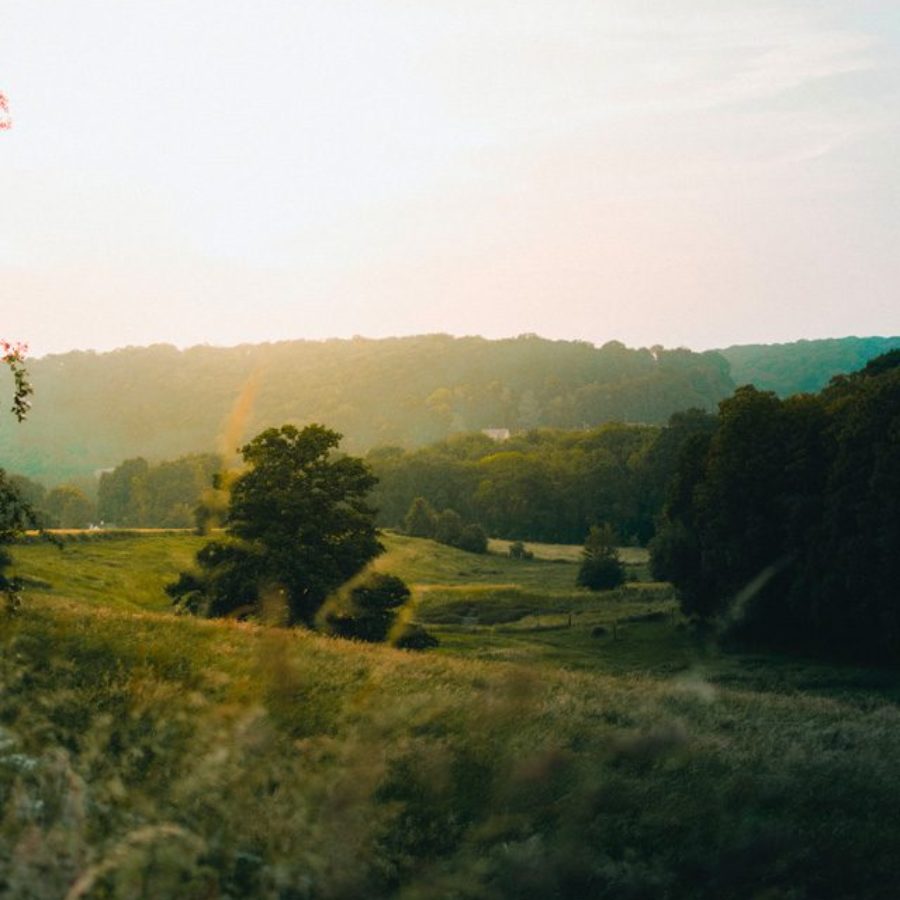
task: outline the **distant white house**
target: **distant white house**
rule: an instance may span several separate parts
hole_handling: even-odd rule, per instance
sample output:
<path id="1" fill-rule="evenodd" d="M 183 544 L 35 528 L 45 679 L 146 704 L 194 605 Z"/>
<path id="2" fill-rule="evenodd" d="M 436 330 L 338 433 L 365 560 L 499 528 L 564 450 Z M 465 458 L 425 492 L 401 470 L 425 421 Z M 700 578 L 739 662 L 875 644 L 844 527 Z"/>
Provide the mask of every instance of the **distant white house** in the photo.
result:
<path id="1" fill-rule="evenodd" d="M 501 442 L 510 439 L 510 429 L 506 428 L 487 428 L 482 430 L 482 433 L 497 442 Z"/>

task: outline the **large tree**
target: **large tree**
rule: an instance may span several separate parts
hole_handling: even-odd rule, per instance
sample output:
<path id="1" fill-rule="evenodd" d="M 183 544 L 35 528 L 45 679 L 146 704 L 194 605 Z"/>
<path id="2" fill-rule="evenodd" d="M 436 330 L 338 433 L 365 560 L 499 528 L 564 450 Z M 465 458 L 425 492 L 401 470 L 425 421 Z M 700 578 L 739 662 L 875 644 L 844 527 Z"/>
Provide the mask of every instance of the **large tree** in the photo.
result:
<path id="1" fill-rule="evenodd" d="M 320 425 L 310 425 L 300 430 L 290 425 L 265 430 L 241 450 L 247 468 L 233 483 L 226 521 L 230 541 L 209 543 L 198 555 L 200 575 L 186 575 L 167 589 L 177 602 L 193 611 L 209 615 L 223 615 L 246 609 L 259 611 L 269 597 L 284 597 L 289 624 L 311 624 L 328 595 L 356 574 L 383 549 L 377 539 L 374 510 L 365 501 L 376 480 L 362 460 L 334 453 L 342 436 Z"/>

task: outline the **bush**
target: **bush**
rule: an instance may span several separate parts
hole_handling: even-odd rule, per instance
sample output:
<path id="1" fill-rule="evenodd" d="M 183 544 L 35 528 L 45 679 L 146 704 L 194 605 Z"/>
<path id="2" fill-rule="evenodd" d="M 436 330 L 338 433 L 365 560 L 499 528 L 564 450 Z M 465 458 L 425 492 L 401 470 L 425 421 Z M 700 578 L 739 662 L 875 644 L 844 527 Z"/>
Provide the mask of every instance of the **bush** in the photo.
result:
<path id="1" fill-rule="evenodd" d="M 352 590 L 350 596 L 351 609 L 349 613 L 331 615 L 327 620 L 333 632 L 342 637 L 376 643 L 385 641 L 395 620 L 397 610 L 409 600 L 410 592 L 406 584 L 399 578 L 391 574 L 376 573 L 365 582 Z"/>
<path id="2" fill-rule="evenodd" d="M 526 547 L 522 541 L 516 541 L 510 544 L 508 552 L 509 557 L 513 559 L 526 560 L 530 560 L 534 558 L 534 553 L 526 548 Z"/>
<path id="3" fill-rule="evenodd" d="M 601 526 L 593 525 L 585 542 L 583 553 L 583 560 L 577 576 L 576 583 L 591 590 L 608 590 L 619 586 L 625 581 L 625 570 L 615 546 L 615 530 L 608 524 Z"/>
<path id="4" fill-rule="evenodd" d="M 435 647 L 439 645 L 439 641 L 435 636 L 428 632 L 420 625 L 416 624 L 412 624 L 407 627 L 402 634 L 395 642 L 395 646 L 402 649 L 417 650 L 421 651 Z"/>
<path id="5" fill-rule="evenodd" d="M 591 590 L 609 590 L 620 586 L 624 581 L 625 577 L 624 568 L 621 562 L 615 557 L 588 559 L 584 560 L 579 570 L 576 583 Z"/>
<path id="6" fill-rule="evenodd" d="M 488 538 L 484 529 L 479 524 L 471 524 L 465 526 L 462 530 L 455 546 L 459 549 L 469 552 L 483 554 L 487 552 L 488 544 Z"/>

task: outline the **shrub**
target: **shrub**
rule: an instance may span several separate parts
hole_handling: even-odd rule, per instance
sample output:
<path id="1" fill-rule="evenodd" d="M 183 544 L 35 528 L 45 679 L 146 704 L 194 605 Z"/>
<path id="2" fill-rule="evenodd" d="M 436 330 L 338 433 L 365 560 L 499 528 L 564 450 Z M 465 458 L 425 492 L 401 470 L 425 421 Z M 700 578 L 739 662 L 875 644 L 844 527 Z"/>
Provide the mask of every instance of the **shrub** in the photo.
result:
<path id="1" fill-rule="evenodd" d="M 439 645 L 438 639 L 418 624 L 410 624 L 395 642 L 395 646 L 402 649 L 417 650 L 421 651 L 435 647 Z"/>
<path id="2" fill-rule="evenodd" d="M 522 541 L 516 541 L 510 544 L 508 552 L 510 559 L 529 560 L 534 558 L 534 553 L 526 548 L 526 547 Z"/>
<path id="3" fill-rule="evenodd" d="M 469 552 L 483 554 L 487 552 L 488 544 L 488 538 L 484 529 L 478 524 L 465 525 L 462 530 L 455 546 L 459 549 Z"/>
<path id="4" fill-rule="evenodd" d="M 406 584 L 399 578 L 391 574 L 375 573 L 366 582 L 352 589 L 350 596 L 351 609 L 349 613 L 331 615 L 328 620 L 333 632 L 339 636 L 375 643 L 385 641 L 396 617 L 397 610 L 409 600 L 410 592 Z"/>
<path id="5" fill-rule="evenodd" d="M 576 583 L 591 590 L 608 590 L 619 586 L 625 581 L 625 571 L 615 546 L 615 532 L 609 524 L 601 526 L 592 526 L 586 540 L 583 552 L 583 560 L 577 576 Z"/>

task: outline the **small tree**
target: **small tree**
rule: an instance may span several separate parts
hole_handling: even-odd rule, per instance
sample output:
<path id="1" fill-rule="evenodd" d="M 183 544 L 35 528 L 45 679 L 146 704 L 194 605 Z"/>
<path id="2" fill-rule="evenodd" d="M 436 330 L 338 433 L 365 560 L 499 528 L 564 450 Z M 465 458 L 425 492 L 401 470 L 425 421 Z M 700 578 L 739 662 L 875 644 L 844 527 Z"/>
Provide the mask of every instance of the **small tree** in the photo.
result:
<path id="1" fill-rule="evenodd" d="M 404 519 L 404 531 L 411 536 L 425 538 L 433 538 L 435 534 L 436 520 L 437 516 L 433 508 L 424 497 L 415 497 Z"/>
<path id="2" fill-rule="evenodd" d="M 508 554 L 511 559 L 524 560 L 528 560 L 533 559 L 534 555 L 532 551 L 528 550 L 522 541 L 515 541 L 510 544 L 508 551 Z"/>
<path id="3" fill-rule="evenodd" d="M 611 525 L 605 522 L 602 526 L 592 525 L 586 539 L 583 551 L 583 560 L 577 576 L 577 585 L 593 590 L 608 590 L 620 586 L 625 581 L 625 570 L 616 550 L 615 532 Z"/>
<path id="4" fill-rule="evenodd" d="M 0 594 L 5 595 L 8 610 L 13 610 L 19 605 L 20 599 L 19 592 L 22 586 L 18 579 L 8 577 L 5 570 L 13 561 L 3 546 L 12 542 L 28 528 L 36 528 L 40 525 L 34 510 L 21 497 L 4 470 L 0 469 Z"/>
<path id="5" fill-rule="evenodd" d="M 488 538 L 487 534 L 482 526 L 477 524 L 470 524 L 463 527 L 456 544 L 457 548 L 468 552 L 482 554 L 486 553 L 488 548 Z"/>
<path id="6" fill-rule="evenodd" d="M 462 517 L 454 510 L 449 508 L 444 510 L 437 516 L 434 534 L 434 539 L 441 543 L 453 546 L 457 546 L 465 526 Z"/>

